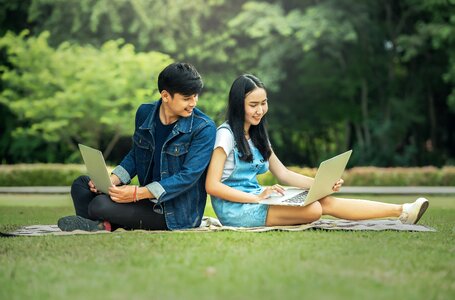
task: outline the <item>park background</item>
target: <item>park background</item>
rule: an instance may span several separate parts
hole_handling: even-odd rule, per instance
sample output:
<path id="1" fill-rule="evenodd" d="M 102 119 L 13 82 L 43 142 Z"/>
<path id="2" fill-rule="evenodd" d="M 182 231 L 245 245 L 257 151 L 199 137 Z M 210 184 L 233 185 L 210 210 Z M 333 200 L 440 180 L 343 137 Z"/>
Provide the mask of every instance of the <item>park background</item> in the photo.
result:
<path id="1" fill-rule="evenodd" d="M 455 186 L 455 2 L 451 0 L 285 0 L 278 1 L 204 0 L 0 0 L 0 185 L 69 185 L 74 178 L 85 172 L 76 144 L 82 143 L 101 149 L 110 166 L 117 164 L 130 148 L 134 114 L 139 104 L 158 100 L 156 79 L 163 67 L 176 60 L 193 63 L 203 76 L 206 85 L 197 105 L 219 124 L 223 121 L 229 88 L 235 77 L 246 72 L 256 74 L 267 85 L 270 109 L 268 115 L 270 137 L 275 151 L 285 164 L 310 176 L 320 161 L 348 149 L 354 149 L 345 177 L 347 185 Z M 453 242 L 455 238 L 455 202 L 452 195 L 426 195 L 432 204 L 420 223 L 435 228 L 436 233 L 388 232 L 339 232 L 309 231 L 292 233 L 278 232 L 259 234 L 222 232 L 209 234 L 132 232 L 81 236 L 0 238 L 0 299 L 85 299 L 89 298 L 128 299 L 275 299 L 279 298 L 346 299 L 452 299 L 455 295 L 455 266 Z M 75 214 L 69 194 L 2 194 L 0 198 L 0 231 L 5 232 L 24 225 L 55 224 L 60 216 Z M 415 195 L 344 195 L 395 203 L 413 202 Z M 208 200 L 206 215 L 215 216 Z M 274 183 L 267 174 L 262 183 Z"/>
<path id="2" fill-rule="evenodd" d="M 110 165 L 118 163 L 131 146 L 134 114 L 139 104 L 159 99 L 156 80 L 159 72 L 172 61 L 185 61 L 194 64 L 203 76 L 206 85 L 197 105 L 219 124 L 224 120 L 228 91 L 233 80 L 240 74 L 251 73 L 261 78 L 268 88 L 270 107 L 268 117 L 271 140 L 275 150 L 286 165 L 316 167 L 321 160 L 351 148 L 355 151 L 349 166 L 445 166 L 455 164 L 455 21 L 453 1 L 432 0 L 424 1 L 355 1 L 351 0 L 327 1 L 161 0 L 68 1 L 32 0 L 16 1 L 0 0 L 0 62 L 1 66 L 0 121 L 0 155 L 2 164 L 33 163 L 82 163 L 76 144 L 82 143 L 101 149 Z"/>

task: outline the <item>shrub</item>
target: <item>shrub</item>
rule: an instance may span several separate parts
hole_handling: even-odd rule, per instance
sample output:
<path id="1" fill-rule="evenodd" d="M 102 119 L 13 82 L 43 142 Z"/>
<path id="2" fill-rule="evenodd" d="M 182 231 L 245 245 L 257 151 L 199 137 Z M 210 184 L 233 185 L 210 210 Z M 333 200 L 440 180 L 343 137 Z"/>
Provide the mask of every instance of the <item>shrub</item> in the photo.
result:
<path id="1" fill-rule="evenodd" d="M 346 170 L 343 176 L 346 186 L 455 186 L 455 167 L 450 166 L 439 169 L 431 166 L 429 167 L 415 168 L 388 168 L 366 167 L 358 167 Z M 84 165 L 70 164 L 20 164 L 16 165 L 0 165 L 0 186 L 70 186 L 74 179 L 81 175 L 86 174 L 86 170 Z M 272 185 L 278 182 L 276 178 L 269 172 L 259 176 L 259 182 L 263 185 Z M 314 177 L 317 170 L 313 168 L 290 167 L 291 170 L 304 175 Z M 133 184 L 138 184 L 137 178 L 133 178 Z M 107 167 L 111 171 L 113 167 Z"/>
<path id="2" fill-rule="evenodd" d="M 16 165 L 0 165 L 0 186 L 69 186 L 77 177 L 86 173 L 85 166 L 83 165 L 69 164 L 66 165 L 62 164 L 20 164 Z"/>
<path id="3" fill-rule="evenodd" d="M 455 166 L 449 166 L 441 168 L 441 172 L 440 185 L 447 186 L 455 186 Z"/>
<path id="4" fill-rule="evenodd" d="M 55 48 L 48 44 L 49 32 L 43 32 L 37 36 L 29 36 L 29 31 L 25 30 L 19 36 L 10 32 L 0 38 L 0 49 L 2 56 L 0 63 L 0 105 L 4 106 L 16 116 L 17 125 L 9 132 L 4 133 L 11 145 L 7 149 L 9 156 L 15 161 L 26 161 L 32 157 L 35 161 L 54 162 L 58 161 L 75 162 L 80 158 L 77 143 L 82 141 L 86 144 L 99 149 L 103 141 L 109 141 L 107 149 L 113 147 L 121 137 L 129 137 L 134 129 L 134 113 L 140 104 L 150 102 L 158 97 L 157 78 L 160 71 L 173 60 L 167 55 L 157 52 L 137 52 L 132 44 L 126 44 L 120 40 L 106 42 L 99 48 L 67 42 Z"/>
<path id="5" fill-rule="evenodd" d="M 450 166 L 439 169 L 431 166 L 425 167 L 403 168 L 400 167 L 392 168 L 364 167 L 357 167 L 346 170 L 342 177 L 345 181 L 345 186 L 455 186 L 455 167 Z M 270 172 L 259 176 L 259 182 L 264 185 L 272 185 L 278 182 Z M 304 175 L 314 177 L 316 173 L 317 169 L 293 167 L 290 167 L 291 170 Z"/>
<path id="6" fill-rule="evenodd" d="M 87 175 L 85 165 L 73 164 L 17 164 L 15 165 L 0 165 L 0 186 L 70 186 L 76 178 L 82 175 Z M 137 177 L 133 177 L 132 184 L 138 184 Z M 108 165 L 108 172 L 112 171 L 113 167 Z"/>

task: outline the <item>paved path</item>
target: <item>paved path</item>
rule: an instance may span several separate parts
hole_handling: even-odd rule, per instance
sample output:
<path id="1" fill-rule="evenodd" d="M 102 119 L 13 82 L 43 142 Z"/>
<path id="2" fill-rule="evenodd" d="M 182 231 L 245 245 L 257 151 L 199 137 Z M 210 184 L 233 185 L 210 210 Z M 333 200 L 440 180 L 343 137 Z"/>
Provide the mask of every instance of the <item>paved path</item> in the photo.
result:
<path id="1" fill-rule="evenodd" d="M 347 194 L 423 194 L 455 194 L 455 187 L 385 187 L 352 187 L 346 186 L 338 193 Z M 0 194 L 10 193 L 13 194 L 66 194 L 70 192 L 70 187 L 66 186 L 56 187 L 47 187 L 49 186 L 41 187 L 37 186 L 35 187 L 0 187 Z"/>

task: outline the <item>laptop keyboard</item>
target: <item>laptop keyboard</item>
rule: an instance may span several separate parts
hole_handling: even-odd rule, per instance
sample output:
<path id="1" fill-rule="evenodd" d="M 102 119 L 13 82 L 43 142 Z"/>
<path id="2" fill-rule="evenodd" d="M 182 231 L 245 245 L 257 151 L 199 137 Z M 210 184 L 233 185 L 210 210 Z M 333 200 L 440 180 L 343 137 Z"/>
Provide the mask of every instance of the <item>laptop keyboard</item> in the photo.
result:
<path id="1" fill-rule="evenodd" d="M 283 202 L 288 203 L 303 203 L 306 198 L 308 194 L 308 191 L 304 191 L 288 199 L 283 201 Z"/>

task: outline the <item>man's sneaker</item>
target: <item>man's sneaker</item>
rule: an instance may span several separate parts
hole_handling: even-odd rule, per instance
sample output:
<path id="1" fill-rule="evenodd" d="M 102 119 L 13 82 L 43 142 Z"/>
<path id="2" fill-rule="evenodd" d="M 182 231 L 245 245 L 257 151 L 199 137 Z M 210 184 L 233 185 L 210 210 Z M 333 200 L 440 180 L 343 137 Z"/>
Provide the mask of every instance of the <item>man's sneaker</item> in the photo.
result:
<path id="1" fill-rule="evenodd" d="M 429 205 L 429 201 L 425 198 L 419 198 L 413 203 L 407 203 L 403 204 L 402 212 L 399 218 L 400 221 L 404 224 L 416 224 L 422 216 L 428 207 Z"/>
<path id="2" fill-rule="evenodd" d="M 65 216 L 67 217 L 63 217 L 58 220 L 58 227 L 63 231 L 72 231 L 76 230 L 91 231 L 95 231 L 106 230 L 103 222 L 101 221 L 95 221 L 78 216 Z"/>

